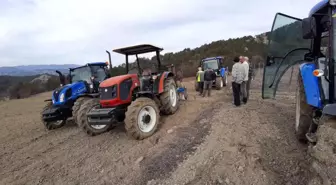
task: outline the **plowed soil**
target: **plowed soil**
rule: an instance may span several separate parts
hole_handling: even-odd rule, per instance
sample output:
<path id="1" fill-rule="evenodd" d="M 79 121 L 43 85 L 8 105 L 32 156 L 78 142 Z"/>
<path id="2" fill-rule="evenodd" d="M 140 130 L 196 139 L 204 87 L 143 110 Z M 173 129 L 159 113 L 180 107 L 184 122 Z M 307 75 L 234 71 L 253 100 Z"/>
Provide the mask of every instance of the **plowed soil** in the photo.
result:
<path id="1" fill-rule="evenodd" d="M 43 100 L 50 97 L 50 92 L 26 99 L 0 102 L 1 129 L 0 134 L 0 184 L 58 184 L 62 185 L 71 184 L 128 184 L 132 185 L 153 184 L 186 184 L 190 185 L 219 184 L 250 184 L 261 185 L 280 184 L 305 185 L 309 176 L 306 160 L 306 147 L 296 141 L 294 135 L 295 106 L 294 102 L 295 78 L 290 85 L 287 77 L 281 87 L 277 100 L 262 100 L 260 95 L 261 85 L 261 71 L 252 82 L 251 95 L 249 102 L 244 106 L 237 108 L 232 105 L 231 84 L 221 90 L 212 90 L 212 97 L 200 97 L 193 89 L 193 79 L 188 79 L 183 83 L 188 87 L 189 99 L 181 104 L 178 112 L 171 116 L 162 118 L 159 131 L 149 138 L 138 142 L 126 136 L 123 124 L 107 133 L 94 137 L 90 137 L 70 122 L 63 128 L 46 132 L 40 120 L 40 111 L 44 105 Z"/>

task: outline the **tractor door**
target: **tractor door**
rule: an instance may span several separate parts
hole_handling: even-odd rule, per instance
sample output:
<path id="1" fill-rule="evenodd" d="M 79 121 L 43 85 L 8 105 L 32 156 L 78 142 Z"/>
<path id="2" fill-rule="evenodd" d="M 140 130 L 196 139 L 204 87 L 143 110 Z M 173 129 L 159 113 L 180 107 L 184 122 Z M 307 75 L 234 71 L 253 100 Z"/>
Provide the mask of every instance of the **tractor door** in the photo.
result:
<path id="1" fill-rule="evenodd" d="M 262 90 L 262 98 L 265 99 L 274 98 L 281 78 L 288 69 L 293 66 L 303 61 L 305 53 L 309 53 L 310 49 L 311 40 L 303 39 L 302 34 L 302 22 L 300 19 L 289 16 L 281 13 L 277 13 L 274 20 L 271 32 L 268 33 L 268 37 L 269 41 L 266 62 L 265 60 L 264 68 Z"/>

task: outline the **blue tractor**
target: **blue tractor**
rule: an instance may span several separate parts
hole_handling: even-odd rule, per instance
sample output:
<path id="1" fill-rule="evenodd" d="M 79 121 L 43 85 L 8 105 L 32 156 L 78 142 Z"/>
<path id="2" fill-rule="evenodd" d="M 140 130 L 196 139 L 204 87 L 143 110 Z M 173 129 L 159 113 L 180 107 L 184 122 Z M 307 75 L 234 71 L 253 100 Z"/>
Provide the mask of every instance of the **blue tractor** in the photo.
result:
<path id="1" fill-rule="evenodd" d="M 216 75 L 217 76 L 215 81 L 213 81 L 213 86 L 218 90 L 222 89 L 223 87 L 227 85 L 227 71 L 225 67 L 223 65 L 223 57 L 219 56 L 215 57 L 212 57 L 201 60 L 200 65 L 203 71 L 209 68 L 215 71 Z M 195 85 L 195 90 L 198 91 L 198 87 L 196 82 Z"/>
<path id="2" fill-rule="evenodd" d="M 47 103 L 43 109 L 41 115 L 41 119 L 47 129 L 50 130 L 59 128 L 65 125 L 68 118 L 73 117 L 74 122 L 77 123 L 77 114 L 82 104 L 87 100 L 94 98 L 99 98 L 99 93 L 98 91 L 100 82 L 110 77 L 111 77 L 107 66 L 108 66 L 107 62 L 96 62 L 94 63 L 89 63 L 83 66 L 78 67 L 69 69 L 69 74 L 67 75 L 68 83 L 69 84 L 65 84 L 65 79 L 64 75 L 60 71 L 56 71 L 59 75 L 61 84 L 59 88 L 55 89 L 52 94 L 52 98 L 44 101 Z M 107 51 L 109 55 L 109 60 L 110 68 L 112 67 L 110 53 Z"/>
<path id="3" fill-rule="evenodd" d="M 275 98 L 276 93 L 280 80 L 288 69 L 295 66 L 299 67 L 297 90 L 296 91 L 296 120 L 293 129 L 298 140 L 308 144 L 309 150 L 313 160 L 312 166 L 323 180 L 322 184 L 336 184 L 336 97 L 335 75 L 336 43 L 336 0 L 322 0 L 313 7 L 310 11 L 307 18 L 300 19 L 280 13 L 276 14 L 271 31 L 268 38 L 269 42 L 263 77 L 262 96 L 263 99 Z"/>

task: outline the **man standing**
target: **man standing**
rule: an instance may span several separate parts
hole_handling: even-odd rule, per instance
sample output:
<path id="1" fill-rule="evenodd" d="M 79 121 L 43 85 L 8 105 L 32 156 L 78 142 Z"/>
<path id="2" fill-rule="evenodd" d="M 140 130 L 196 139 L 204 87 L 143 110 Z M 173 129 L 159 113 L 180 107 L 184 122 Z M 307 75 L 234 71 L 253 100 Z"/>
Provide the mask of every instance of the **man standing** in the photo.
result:
<path id="1" fill-rule="evenodd" d="M 247 57 L 245 57 L 245 61 L 246 61 L 249 67 L 248 74 L 248 80 L 246 85 L 247 97 L 247 101 L 249 98 L 249 93 L 251 82 L 251 81 L 253 78 L 254 74 L 254 70 L 250 62 L 249 63 L 249 58 Z"/>
<path id="2" fill-rule="evenodd" d="M 201 96 L 203 94 L 204 82 L 204 70 L 203 72 L 201 67 L 198 67 L 198 71 L 196 75 L 196 79 L 198 87 L 198 89 L 200 93 Z"/>
<path id="3" fill-rule="evenodd" d="M 240 61 L 244 69 L 243 75 L 244 77 L 243 83 L 242 81 L 241 86 L 242 100 L 245 105 L 247 102 L 247 86 L 248 78 L 249 66 L 247 62 L 245 57 L 241 56 L 240 59 Z"/>
<path id="4" fill-rule="evenodd" d="M 240 106 L 241 104 L 240 95 L 241 97 L 241 85 L 244 80 L 244 74 L 245 70 L 243 64 L 240 63 L 240 58 L 235 56 L 234 61 L 235 62 L 232 68 L 232 85 L 234 104 L 236 106 Z"/>
<path id="5" fill-rule="evenodd" d="M 215 79 L 216 79 L 216 75 L 214 71 L 211 68 L 207 67 L 206 71 L 204 73 L 204 85 L 203 96 L 204 98 L 207 91 L 208 93 L 209 98 L 211 95 L 212 84 Z"/>

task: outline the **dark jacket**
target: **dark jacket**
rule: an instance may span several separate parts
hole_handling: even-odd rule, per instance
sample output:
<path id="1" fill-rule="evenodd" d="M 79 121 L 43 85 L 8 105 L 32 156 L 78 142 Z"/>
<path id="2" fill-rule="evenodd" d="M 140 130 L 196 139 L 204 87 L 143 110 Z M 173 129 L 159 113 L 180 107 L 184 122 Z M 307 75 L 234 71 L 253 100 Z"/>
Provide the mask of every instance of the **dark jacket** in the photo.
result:
<path id="1" fill-rule="evenodd" d="M 212 70 L 206 70 L 204 74 L 204 81 L 212 81 L 216 79 L 216 75 L 214 71 Z"/>

